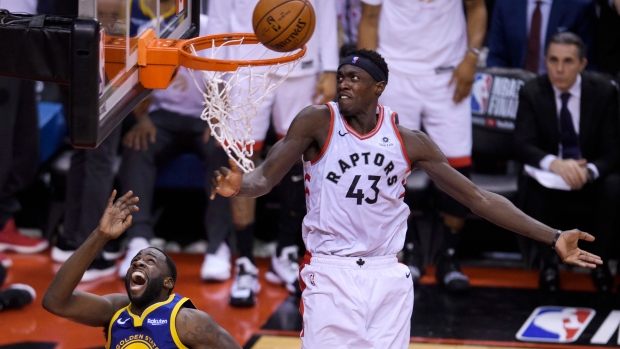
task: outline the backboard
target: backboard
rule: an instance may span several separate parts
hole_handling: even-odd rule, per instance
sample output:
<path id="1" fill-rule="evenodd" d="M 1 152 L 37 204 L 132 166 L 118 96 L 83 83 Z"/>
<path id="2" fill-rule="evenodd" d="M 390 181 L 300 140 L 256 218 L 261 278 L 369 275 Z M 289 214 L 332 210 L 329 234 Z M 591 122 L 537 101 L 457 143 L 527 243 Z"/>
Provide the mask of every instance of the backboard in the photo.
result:
<path id="1" fill-rule="evenodd" d="M 200 0 L 56 0 L 52 8 L 43 7 L 38 10 L 54 12 L 40 14 L 14 13 L 0 8 L 0 67 L 0 76 L 4 76 L 56 83 L 67 86 L 68 96 L 65 113 L 68 121 L 68 129 L 72 145 L 76 147 L 91 148 L 97 147 L 105 138 L 150 91 L 140 84 L 138 63 L 138 36 L 149 28 L 155 33 L 155 39 L 179 39 L 188 39 L 197 35 L 200 27 Z"/>
<path id="2" fill-rule="evenodd" d="M 183 39 L 197 36 L 199 26 L 200 0 L 79 0 L 79 18 L 98 23 L 97 31 L 82 35 L 86 38 L 92 37 L 97 41 L 86 43 L 98 46 L 88 48 L 96 51 L 98 55 L 74 52 L 71 82 L 71 110 L 69 118 L 69 136 L 74 147 L 95 148 L 129 113 L 151 91 L 143 87 L 139 82 L 138 57 L 138 38 L 146 29 L 153 29 L 157 38 Z M 74 28 L 74 32 L 94 30 L 89 24 L 82 27 Z"/>

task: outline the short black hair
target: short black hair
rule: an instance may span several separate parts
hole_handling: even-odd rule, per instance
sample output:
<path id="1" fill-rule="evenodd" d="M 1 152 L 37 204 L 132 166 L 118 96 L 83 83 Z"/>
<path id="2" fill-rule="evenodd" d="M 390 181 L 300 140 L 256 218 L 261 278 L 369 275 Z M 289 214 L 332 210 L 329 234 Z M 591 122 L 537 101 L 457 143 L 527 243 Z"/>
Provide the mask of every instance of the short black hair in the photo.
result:
<path id="1" fill-rule="evenodd" d="M 577 48 L 580 61 L 584 59 L 586 55 L 586 46 L 584 42 L 578 35 L 571 32 L 565 31 L 567 32 L 561 32 L 553 35 L 546 47 L 545 54 L 547 54 L 550 44 L 560 44 L 575 45 Z"/>
<path id="2" fill-rule="evenodd" d="M 160 249 L 156 247 L 150 247 L 157 250 L 161 252 L 165 257 L 166 264 L 168 268 L 170 273 L 170 277 L 172 277 L 174 283 L 173 287 L 173 289 L 176 284 L 177 276 L 178 275 L 177 268 L 174 262 L 167 253 Z"/>
<path id="3" fill-rule="evenodd" d="M 366 49 L 353 49 L 346 53 L 345 57 L 351 55 L 361 56 L 366 58 L 370 60 L 375 64 L 382 70 L 385 75 L 386 79 L 386 85 L 389 77 L 389 71 L 387 63 L 381 55 L 375 51 Z"/>

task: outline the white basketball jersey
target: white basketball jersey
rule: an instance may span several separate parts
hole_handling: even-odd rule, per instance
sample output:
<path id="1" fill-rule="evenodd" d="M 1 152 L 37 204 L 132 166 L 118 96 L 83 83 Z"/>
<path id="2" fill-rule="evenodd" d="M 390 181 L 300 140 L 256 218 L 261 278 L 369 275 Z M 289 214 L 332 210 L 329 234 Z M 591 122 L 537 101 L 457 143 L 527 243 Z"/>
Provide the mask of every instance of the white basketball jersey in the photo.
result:
<path id="1" fill-rule="evenodd" d="M 388 63 L 390 71 L 411 75 L 430 75 L 435 74 L 435 70 L 447 67 L 456 67 L 462 60 L 467 50 L 466 24 L 462 0 L 361 0 L 370 5 L 381 5 L 378 29 L 379 40 L 377 50 Z"/>
<path id="2" fill-rule="evenodd" d="M 395 114 L 389 108 L 379 105 L 377 109 L 378 120 L 375 129 L 363 136 L 357 133 L 340 114 L 336 103 L 330 101 L 331 118 L 330 133 L 320 155 L 312 161 L 304 161 L 307 214 L 303 221 L 302 230 L 303 238 L 307 251 L 315 255 L 358 256 L 375 256 L 394 255 L 402 249 L 407 228 L 407 220 L 410 210 L 404 199 L 405 191 L 404 184 L 410 172 L 410 165 L 399 133 L 396 129 Z"/>

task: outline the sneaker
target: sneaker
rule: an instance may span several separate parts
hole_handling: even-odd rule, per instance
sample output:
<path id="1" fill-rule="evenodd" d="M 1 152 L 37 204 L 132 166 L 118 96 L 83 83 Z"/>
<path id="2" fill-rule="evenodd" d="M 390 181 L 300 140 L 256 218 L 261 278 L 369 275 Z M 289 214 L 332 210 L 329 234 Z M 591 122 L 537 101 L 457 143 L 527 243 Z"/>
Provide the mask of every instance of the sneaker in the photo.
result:
<path id="1" fill-rule="evenodd" d="M 81 282 L 87 282 L 94 281 L 100 278 L 107 276 L 113 275 L 116 271 L 116 264 L 114 260 L 109 260 L 102 256 L 96 258 L 90 265 L 82 277 Z"/>
<path id="2" fill-rule="evenodd" d="M 49 244 L 47 240 L 39 238 L 28 237 L 20 233 L 15 225 L 14 219 L 10 219 L 0 231 L 0 251 L 12 250 L 18 253 L 22 253 L 26 254 L 31 253 L 36 253 L 45 250 Z"/>
<path id="3" fill-rule="evenodd" d="M 273 284 L 284 285 L 291 294 L 301 294 L 298 274 L 299 276 L 298 251 L 298 246 L 288 246 L 283 248 L 279 257 L 274 253 L 271 259 L 271 266 L 269 271 L 265 274 L 266 280 Z"/>
<path id="4" fill-rule="evenodd" d="M 51 252 L 51 257 L 54 262 L 63 263 L 77 250 L 77 247 L 72 245 L 65 239 L 60 236 L 58 236 L 55 246 L 52 247 Z"/>
<path id="5" fill-rule="evenodd" d="M 184 247 L 183 247 L 182 251 L 183 253 L 194 254 L 206 254 L 207 248 L 208 248 L 208 244 L 206 240 L 200 239 L 189 244 Z"/>
<path id="6" fill-rule="evenodd" d="M 229 279 L 231 274 L 231 253 L 227 243 L 222 242 L 217 250 L 215 254 L 206 254 L 201 269 L 200 273 L 202 281 L 225 281 Z"/>
<path id="7" fill-rule="evenodd" d="M 441 255 L 437 263 L 436 276 L 437 281 L 441 283 L 449 292 L 455 293 L 459 293 L 467 291 L 470 289 L 470 283 L 468 277 L 462 273 L 454 255 L 454 249 L 449 249 L 442 255 Z"/>
<path id="8" fill-rule="evenodd" d="M 412 280 L 414 284 L 418 284 L 421 277 L 424 275 L 425 271 L 422 252 L 419 246 L 416 246 L 412 243 L 407 243 L 403 249 L 403 253 L 401 263 L 405 264 L 409 269 L 411 274 Z"/>
<path id="9" fill-rule="evenodd" d="M 246 257 L 241 257 L 236 260 L 235 265 L 236 265 L 235 276 L 233 284 L 231 288 L 230 301 L 229 300 L 231 306 L 240 307 L 250 307 L 255 305 L 256 301 L 256 295 L 260 290 L 260 285 L 258 281 L 258 268 L 252 264 L 252 262 Z"/>
<path id="10" fill-rule="evenodd" d="M 7 289 L 0 291 L 0 310 L 13 309 L 21 308 L 33 302 L 36 297 L 36 293 L 34 289 L 30 286 L 25 284 L 11 284 Z"/>
<path id="11" fill-rule="evenodd" d="M 131 262 L 136 255 L 143 249 L 147 248 L 151 246 L 149 242 L 146 238 L 139 237 L 137 238 L 132 238 L 128 243 L 126 252 L 124 258 L 120 264 L 118 271 L 118 276 L 123 279 L 125 278 L 127 271 L 131 265 Z"/>
<path id="12" fill-rule="evenodd" d="M 13 264 L 12 259 L 7 255 L 3 253 L 0 253 L 0 266 L 1 264 L 4 268 L 8 268 L 12 266 Z"/>

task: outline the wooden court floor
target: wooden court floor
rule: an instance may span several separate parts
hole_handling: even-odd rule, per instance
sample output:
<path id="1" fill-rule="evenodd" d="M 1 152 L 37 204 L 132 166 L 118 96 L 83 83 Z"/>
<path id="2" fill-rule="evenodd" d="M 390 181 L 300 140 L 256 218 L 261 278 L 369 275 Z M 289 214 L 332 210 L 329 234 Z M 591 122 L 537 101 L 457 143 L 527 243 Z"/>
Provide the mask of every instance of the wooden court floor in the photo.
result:
<path id="1" fill-rule="evenodd" d="M 289 322 L 300 323 L 296 300 L 282 287 L 271 285 L 262 277 L 268 268 L 268 261 L 264 259 L 257 260 L 261 275 L 262 289 L 260 293 L 257 306 L 247 309 L 232 308 L 228 304 L 228 293 L 231 281 L 220 283 L 204 283 L 199 280 L 199 270 L 204 256 L 187 254 L 170 254 L 178 265 L 179 275 L 175 292 L 191 298 L 198 308 L 207 312 L 222 326 L 246 349 L 280 349 L 301 348 L 296 325 L 287 328 L 279 324 Z M 41 306 L 41 298 L 59 265 L 52 262 L 48 251 L 35 255 L 11 255 L 14 265 L 9 270 L 7 283 L 26 283 L 34 287 L 38 294 L 35 302 L 20 310 L 11 310 L 0 313 L 0 348 L 58 348 L 102 348 L 105 344 L 102 329 L 83 326 L 47 313 Z M 435 285 L 431 266 L 418 289 L 422 299 L 417 298 L 412 326 L 420 331 L 413 331 L 410 348 L 433 349 L 461 348 L 466 349 L 499 348 L 567 348 L 594 347 L 577 343 L 565 345 L 519 342 L 515 340 L 497 340 L 491 335 L 487 338 L 473 336 L 468 338 L 469 327 L 454 321 L 460 317 L 470 323 L 464 310 L 473 311 L 473 315 L 486 320 L 486 326 L 493 326 L 500 330 L 506 325 L 509 314 L 503 313 L 500 308 L 508 309 L 507 305 L 498 307 L 497 314 L 476 314 L 479 305 L 473 300 L 484 297 L 473 293 L 464 304 L 461 300 L 447 299 Z M 538 272 L 514 268 L 464 267 L 465 272 L 470 276 L 474 289 L 508 298 L 512 292 L 537 292 Z M 562 290 L 569 296 L 574 293 L 580 299 L 594 299 L 598 297 L 594 290 L 588 274 L 567 272 L 562 277 Z M 101 294 L 124 291 L 124 283 L 113 275 L 94 282 L 79 285 L 80 290 Z M 615 299 L 601 305 L 602 309 L 620 309 L 620 303 Z M 425 300 L 426 294 L 431 294 L 435 303 Z M 451 326 L 465 328 L 459 334 Z M 606 346 L 615 346 L 615 336 Z M 454 314 L 444 314 L 454 308 Z M 567 302 L 568 297 L 558 302 Z M 273 319 L 284 316 L 284 320 Z M 418 308 L 422 313 L 416 316 Z"/>

